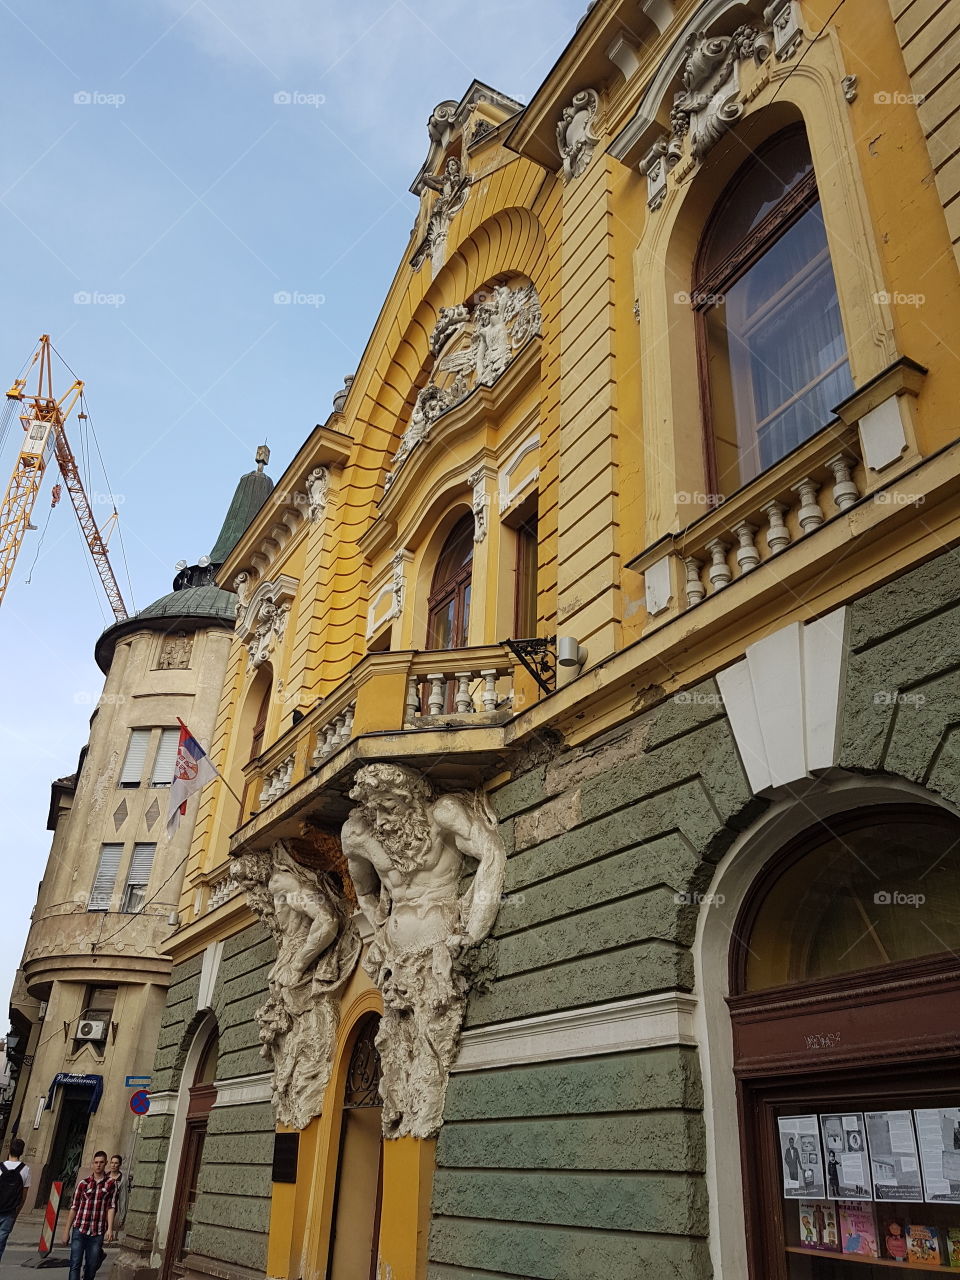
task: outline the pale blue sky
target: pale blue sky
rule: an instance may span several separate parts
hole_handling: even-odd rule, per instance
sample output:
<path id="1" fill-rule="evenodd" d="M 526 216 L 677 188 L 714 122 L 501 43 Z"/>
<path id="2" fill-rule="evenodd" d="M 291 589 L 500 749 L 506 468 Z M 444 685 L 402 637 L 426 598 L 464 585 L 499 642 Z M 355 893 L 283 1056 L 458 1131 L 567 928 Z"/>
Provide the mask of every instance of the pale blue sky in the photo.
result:
<path id="1" fill-rule="evenodd" d="M 427 151 L 426 119 L 437 102 L 461 96 L 474 76 L 524 102 L 549 70 L 586 6 L 585 0 L 451 0 L 429 5 L 408 0 L 101 0 L 96 4 L 0 0 L 4 63 L 2 94 L 5 143 L 0 181 L 3 307 L 0 311 L 0 378 L 5 390 L 44 331 L 87 385 L 89 405 L 119 508 L 137 608 L 169 590 L 175 562 L 209 552 L 239 473 L 251 469 L 255 445 L 267 439 L 276 478 L 314 423 L 325 420 L 344 375 L 354 370 L 407 241 L 417 207 L 408 187 Z M 40 533 L 28 534 L 0 613 L 0 670 L 6 672 L 0 727 L 5 924 L 0 939 L 0 999 L 7 1000 L 51 838 L 45 828 L 51 779 L 73 771 L 102 682 L 92 656 L 96 637 L 111 618 L 66 497 L 54 512 L 28 585 Z M 323 295 L 320 304 L 276 305 L 275 292 Z M 0 458 L 0 482 L 5 486 L 17 447 L 12 432 Z M 33 521 L 42 527 L 54 478 L 52 466 Z M 299 97 L 300 105 L 274 102 L 277 93 Z"/>

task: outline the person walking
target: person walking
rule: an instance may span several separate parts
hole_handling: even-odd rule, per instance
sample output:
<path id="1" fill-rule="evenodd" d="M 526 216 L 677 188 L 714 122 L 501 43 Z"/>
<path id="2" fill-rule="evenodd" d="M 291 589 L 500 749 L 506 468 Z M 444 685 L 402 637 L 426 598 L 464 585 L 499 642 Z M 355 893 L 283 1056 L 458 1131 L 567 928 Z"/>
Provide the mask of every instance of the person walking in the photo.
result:
<path id="1" fill-rule="evenodd" d="M 110 1159 L 107 1174 L 108 1178 L 116 1184 L 115 1205 L 115 1228 L 118 1233 L 122 1226 L 125 1216 L 129 1189 L 128 1184 L 122 1171 L 123 1157 L 116 1153 Z"/>
<path id="2" fill-rule="evenodd" d="M 9 1159 L 0 1164 L 0 1259 L 2 1259 L 8 1237 L 26 1198 L 26 1192 L 31 1182 L 30 1168 L 20 1159 L 24 1150 L 24 1141 L 17 1137 L 10 1142 L 9 1151 Z"/>
<path id="3" fill-rule="evenodd" d="M 92 1173 L 78 1183 L 74 1192 L 70 1215 L 63 1233 L 63 1244 L 70 1246 L 69 1280 L 81 1280 L 81 1265 L 83 1269 L 83 1280 L 93 1280 L 103 1260 L 103 1244 L 112 1242 L 113 1236 L 117 1184 L 106 1176 L 107 1153 L 99 1150 L 93 1157 Z"/>

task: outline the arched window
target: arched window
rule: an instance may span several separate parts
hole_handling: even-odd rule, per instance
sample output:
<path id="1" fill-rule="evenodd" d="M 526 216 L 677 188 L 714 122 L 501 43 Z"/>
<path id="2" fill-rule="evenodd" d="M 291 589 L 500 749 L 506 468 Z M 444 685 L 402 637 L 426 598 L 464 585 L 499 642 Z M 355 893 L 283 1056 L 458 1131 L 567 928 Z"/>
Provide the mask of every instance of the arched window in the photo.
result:
<path id="1" fill-rule="evenodd" d="M 746 900 L 732 929 L 730 980 L 735 1074 L 738 1091 L 750 1280 L 878 1279 L 892 1269 L 912 1270 L 914 1261 L 946 1261 L 946 1244 L 915 1256 L 910 1242 L 960 1240 L 960 1032 L 957 1027 L 960 984 L 956 958 L 960 944 L 960 821 L 933 806 L 891 804 L 823 819 L 768 863 Z"/>
<path id="2" fill-rule="evenodd" d="M 832 409 L 853 391 L 837 292 L 809 148 L 802 128 L 791 128 L 775 138 L 741 169 L 722 197 L 703 235 L 694 273 L 693 305 L 697 317 L 708 483 L 715 493 L 728 496 L 824 427 L 833 417 Z"/>
<path id="3" fill-rule="evenodd" d="M 459 649 L 466 646 L 468 637 L 474 538 L 474 518 L 470 514 L 458 522 L 449 535 L 440 554 L 434 574 L 428 604 L 427 648 L 437 650 Z"/>
<path id="4" fill-rule="evenodd" d="M 263 749 L 266 726 L 270 708 L 273 683 L 273 673 L 269 663 L 263 663 L 248 693 L 240 729 L 240 740 L 241 748 L 238 754 L 238 764 L 240 768 L 260 755 Z M 252 775 L 243 784 L 243 798 L 240 817 L 242 823 L 254 811 L 262 780 Z M 249 732 L 249 748 L 244 752 L 243 736 Z M 249 707 L 257 707 L 251 723 Z"/>

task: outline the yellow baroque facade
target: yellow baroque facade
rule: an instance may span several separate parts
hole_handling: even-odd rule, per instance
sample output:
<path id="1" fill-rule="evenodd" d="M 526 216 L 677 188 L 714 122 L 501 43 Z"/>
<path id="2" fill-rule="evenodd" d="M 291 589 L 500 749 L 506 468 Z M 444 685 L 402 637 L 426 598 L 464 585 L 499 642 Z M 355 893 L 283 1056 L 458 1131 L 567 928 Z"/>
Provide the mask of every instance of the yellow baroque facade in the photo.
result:
<path id="1" fill-rule="evenodd" d="M 960 1043 L 947 1012 L 956 995 L 958 786 L 954 769 L 960 526 L 958 395 L 956 8 L 917 1 L 613 1 L 593 6 L 526 108 L 478 82 L 430 115 L 418 221 L 360 362 L 218 574 L 240 605 L 211 754 L 225 780 L 203 793 L 184 887 L 154 1102 L 122 1259 L 130 1275 L 416 1280 L 668 1276 L 793 1280 L 815 1275 L 820 1253 L 845 1277 L 841 1238 L 856 1237 L 864 1265 L 917 1216 L 945 1256 L 960 1225 L 960 1179 L 932 1168 L 960 1109 Z M 381 1135 L 375 1026 L 388 1027 L 380 949 L 410 869 L 365 885 L 342 830 L 372 766 L 401 765 L 437 798 L 480 789 L 495 811 L 506 876 L 483 981 L 473 981 L 438 1136 Z M 241 893 L 230 869 L 276 852 L 344 893 L 367 959 L 335 988 L 328 1084 L 305 1124 L 277 1124 L 260 1041 L 285 962 L 261 895 Z"/>

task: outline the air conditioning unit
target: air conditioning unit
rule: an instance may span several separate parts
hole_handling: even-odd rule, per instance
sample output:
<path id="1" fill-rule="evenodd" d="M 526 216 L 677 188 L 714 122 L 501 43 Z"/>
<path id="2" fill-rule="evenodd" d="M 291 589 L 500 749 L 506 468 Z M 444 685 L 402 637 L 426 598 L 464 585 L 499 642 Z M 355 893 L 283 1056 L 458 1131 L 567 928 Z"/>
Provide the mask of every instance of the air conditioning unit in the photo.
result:
<path id="1" fill-rule="evenodd" d="M 106 1039 L 107 1031 L 107 1023 L 104 1021 L 80 1020 L 77 1027 L 76 1040 L 101 1041 Z"/>

